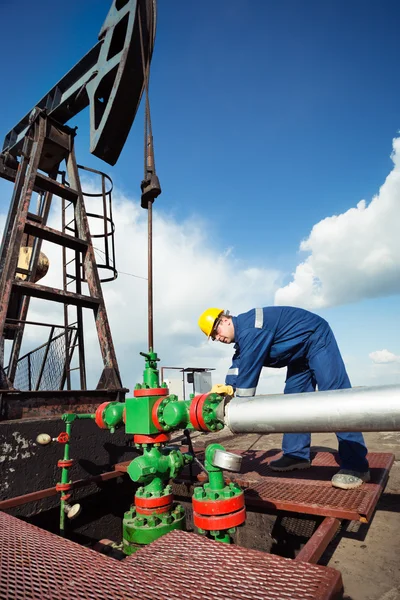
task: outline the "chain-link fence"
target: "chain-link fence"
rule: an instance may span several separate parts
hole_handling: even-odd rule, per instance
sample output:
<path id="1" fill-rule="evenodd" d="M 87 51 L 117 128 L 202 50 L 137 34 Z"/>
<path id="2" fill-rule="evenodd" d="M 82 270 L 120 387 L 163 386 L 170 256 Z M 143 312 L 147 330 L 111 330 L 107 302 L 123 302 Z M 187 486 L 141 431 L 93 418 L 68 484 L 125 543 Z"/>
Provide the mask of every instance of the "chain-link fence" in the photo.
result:
<path id="1" fill-rule="evenodd" d="M 16 372 L 13 384 L 16 389 L 23 390 L 58 390 L 62 388 L 65 379 L 66 357 L 67 353 L 71 357 L 71 352 L 75 344 L 76 328 L 69 328 L 66 335 L 64 329 L 60 328 L 52 327 L 48 341 L 46 343 L 25 355 L 18 360 Z"/>

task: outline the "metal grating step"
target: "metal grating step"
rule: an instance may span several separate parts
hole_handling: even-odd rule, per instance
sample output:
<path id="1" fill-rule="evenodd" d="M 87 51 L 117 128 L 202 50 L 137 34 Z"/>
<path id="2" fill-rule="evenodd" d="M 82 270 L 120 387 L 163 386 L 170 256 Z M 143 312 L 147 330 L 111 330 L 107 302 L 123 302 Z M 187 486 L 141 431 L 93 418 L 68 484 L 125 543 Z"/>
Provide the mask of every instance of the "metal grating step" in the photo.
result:
<path id="1" fill-rule="evenodd" d="M 87 251 L 88 243 L 77 237 L 64 234 L 62 232 L 40 224 L 27 221 L 24 228 L 24 232 L 28 234 L 39 238 L 43 240 L 46 240 L 64 247 L 83 252 Z"/>
<path id="2" fill-rule="evenodd" d="M 232 450 L 237 454 L 243 456 L 241 473 L 225 473 L 225 480 L 236 481 L 246 490 L 246 503 L 249 508 L 253 507 L 268 510 L 283 510 L 365 522 L 369 521 L 385 485 L 394 461 L 394 455 L 390 453 L 368 453 L 372 481 L 355 490 L 342 490 L 331 487 L 330 479 L 338 469 L 338 454 L 320 451 L 312 454 L 312 467 L 308 470 L 285 473 L 273 472 L 268 465 L 271 459 L 280 456 L 270 452 Z M 179 478 L 185 485 L 176 486 L 174 492 L 179 495 L 186 495 L 185 490 L 190 480 L 187 468 Z M 202 475 L 195 464 L 192 469 L 201 481 Z M 196 454 L 200 460 L 204 459 L 202 451 L 198 450 Z"/>
<path id="3" fill-rule="evenodd" d="M 42 600 L 47 597 L 56 600 L 180 600 L 223 600 L 333 600 L 341 597 L 342 582 L 340 573 L 334 569 L 288 559 L 236 546 L 230 546 L 209 540 L 194 534 L 178 531 L 172 532 L 123 561 L 119 562 L 0 512 L 0 600 Z"/>

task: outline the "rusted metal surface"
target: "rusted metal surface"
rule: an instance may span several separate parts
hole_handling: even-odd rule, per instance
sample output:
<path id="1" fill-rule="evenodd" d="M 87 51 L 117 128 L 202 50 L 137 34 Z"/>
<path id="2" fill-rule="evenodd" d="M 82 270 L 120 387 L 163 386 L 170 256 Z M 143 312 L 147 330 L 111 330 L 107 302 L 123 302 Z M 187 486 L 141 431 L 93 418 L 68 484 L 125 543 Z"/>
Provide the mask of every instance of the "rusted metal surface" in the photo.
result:
<path id="1" fill-rule="evenodd" d="M 369 453 L 367 457 L 370 465 L 371 481 L 354 490 L 343 490 L 332 487 L 330 480 L 339 468 L 338 455 L 326 452 L 319 452 L 312 455 L 312 469 L 287 473 L 274 473 L 268 466 L 270 460 L 277 457 L 268 452 L 257 451 L 243 452 L 236 450 L 232 451 L 243 456 L 241 473 L 225 473 L 226 482 L 235 481 L 245 489 L 246 505 L 261 510 L 282 510 L 366 522 L 370 519 L 385 485 L 394 461 L 394 455 L 389 453 Z M 180 481 L 190 482 L 189 472 L 187 468 L 180 476 Z M 194 476 L 201 481 L 203 477 L 197 466 L 193 465 Z M 202 460 L 203 452 L 198 449 L 195 454 Z"/>
<path id="2" fill-rule="evenodd" d="M 46 226 L 32 222 L 26 222 L 25 227 L 25 233 L 62 246 L 76 250 L 85 253 L 88 243 L 76 237 L 66 234 L 61 233 L 61 232 Z"/>
<path id="3" fill-rule="evenodd" d="M 34 192 L 46 191 L 57 196 L 64 198 L 72 203 L 76 202 L 77 196 L 77 192 L 73 189 L 60 183 L 54 179 L 47 176 L 40 172 L 36 174 L 33 190 Z M 4 178 L 9 181 L 14 183 L 19 175 L 20 169 L 17 169 L 6 166 L 4 162 L 4 155 L 0 155 L 0 177 Z M 31 219 L 37 220 L 37 216 L 32 213 L 28 213 L 28 218 Z M 21 168 L 22 164 L 22 160 L 19 167 Z"/>
<path id="4" fill-rule="evenodd" d="M 13 337 L 13 342 L 9 360 L 8 373 L 9 380 L 14 383 L 15 376 L 18 364 L 24 331 L 29 308 L 30 300 L 30 296 L 23 296 L 18 316 L 19 322 L 19 326 Z M 26 225 L 31 222 L 39 224 L 46 224 L 50 210 L 52 197 L 52 192 L 40 193 L 41 200 L 38 212 L 40 214 L 34 215 L 28 210 L 24 233 L 26 234 Z M 33 240 L 31 237 L 31 242 L 34 247 L 30 263 L 30 271 L 27 275 L 28 280 L 35 280 L 35 278 L 42 246 L 42 240 L 38 238 Z M 6 330 L 8 325 L 6 322 Z"/>
<path id="5" fill-rule="evenodd" d="M 71 305 L 80 306 L 97 310 L 97 308 L 100 304 L 100 299 L 95 297 L 88 296 L 71 292 L 67 292 L 59 289 L 41 285 L 35 283 L 22 281 L 12 281 L 12 289 L 13 293 L 57 302 Z"/>
<path id="6" fill-rule="evenodd" d="M 73 411 L 83 413 L 95 412 L 98 405 L 105 401 L 113 401 L 117 400 L 122 401 L 128 389 L 124 388 L 119 389 L 105 390 L 104 389 L 80 391 L 79 390 L 39 391 L 3 391 L 1 400 L 2 408 L 0 416 L 0 420 L 27 419 L 60 416 L 64 413 Z"/>
<path id="7" fill-rule="evenodd" d="M 32 138 L 28 136 L 25 138 L 23 151 L 24 155 L 19 168 L 6 224 L 4 231 L 1 250 L 0 265 L 0 339 L 4 338 L 5 323 L 10 303 L 14 279 L 17 268 L 22 241 L 30 203 L 41 154 L 44 145 L 46 124 L 45 118 L 40 117 L 35 122 L 31 131 Z M 1 382 L 3 387 L 11 387 L 5 382 Z M 4 368 L 3 363 L 0 367 Z"/>
<path id="8" fill-rule="evenodd" d="M 316 564 L 321 557 L 326 548 L 337 532 L 340 526 L 340 521 L 332 517 L 326 517 L 306 544 L 296 556 L 295 560 Z"/>
<path id="9" fill-rule="evenodd" d="M 333 600 L 340 597 L 342 586 L 341 574 L 334 569 L 291 560 L 272 555 L 212 541 L 194 534 L 178 531 L 171 532 L 123 561 L 119 562 L 0 512 L 0 598 L 7 600 L 41 600 L 46 597 L 55 600 L 74 600 L 80 598 L 102 600 L 154 600 L 179 598 L 246 600 L 254 598 L 262 600 Z"/>
<path id="10" fill-rule="evenodd" d="M 75 155 L 73 147 L 66 161 L 67 165 L 68 180 L 71 184 L 78 192 L 78 200 L 75 207 L 75 224 L 77 232 L 80 238 L 88 242 L 88 248 L 83 257 L 83 268 L 90 295 L 92 299 L 96 299 L 99 303 L 95 313 L 95 321 L 104 367 L 98 386 L 110 388 L 122 388 L 121 379 L 105 305 L 93 247 L 88 222 Z"/>
<path id="11" fill-rule="evenodd" d="M 14 380 L 30 296 L 62 303 L 76 307 L 77 335 L 78 343 L 66 344 L 64 362 L 66 375 L 72 357 L 68 354 L 77 345 L 79 355 L 80 389 L 86 390 L 82 308 L 93 309 L 104 367 L 97 387 L 103 389 L 120 389 L 122 386 L 94 253 L 73 146 L 75 132 L 68 127 L 57 124 L 39 111 L 31 126 L 24 143 L 24 156 L 19 167 L 1 253 L 0 320 L 0 341 L 3 337 L 7 318 L 17 317 L 19 328 L 9 332 L 14 341 L 8 373 L 9 381 L 3 376 L 1 386 L 9 390 Z M 34 280 L 35 264 L 26 281 L 14 280 L 23 236 L 33 238 L 35 246 L 32 260 L 37 262 L 40 252 L 40 244 L 43 239 L 70 249 L 75 253 L 74 292 L 67 290 L 64 273 L 64 290 L 38 285 Z M 65 189 L 73 190 L 74 227 L 68 229 L 75 235 L 62 231 L 49 228 L 46 224 L 51 202 L 52 193 L 61 194 L 65 203 Z M 39 214 L 32 220 L 32 213 L 28 213 L 31 196 L 38 179 L 38 168 L 49 172 L 49 177 L 41 176 L 43 186 L 47 192 L 44 196 L 44 202 L 40 203 Z M 69 186 L 60 184 L 55 180 L 62 160 L 66 161 Z M 82 295 L 82 262 L 84 277 L 88 284 L 90 295 Z M 64 260 L 63 271 L 67 267 Z"/>
<path id="12" fill-rule="evenodd" d="M 30 502 L 35 502 L 42 499 L 56 495 L 60 492 L 54 487 L 44 489 L 1 501 L 0 502 L 0 510 L 5 510 L 26 504 Z M 113 479 L 122 475 L 116 471 L 111 471 L 87 478 L 71 482 L 71 489 L 76 489 L 99 483 Z"/>

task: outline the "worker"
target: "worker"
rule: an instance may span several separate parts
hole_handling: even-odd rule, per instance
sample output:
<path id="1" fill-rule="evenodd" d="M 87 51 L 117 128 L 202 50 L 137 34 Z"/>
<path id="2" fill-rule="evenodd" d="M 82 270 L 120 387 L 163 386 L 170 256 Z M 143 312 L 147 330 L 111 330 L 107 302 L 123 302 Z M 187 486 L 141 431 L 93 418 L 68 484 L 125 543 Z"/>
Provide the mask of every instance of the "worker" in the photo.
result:
<path id="1" fill-rule="evenodd" d="M 198 321 L 199 327 L 207 337 L 225 344 L 236 343 L 232 365 L 226 377 L 225 386 L 221 384 L 214 390 L 226 393 L 226 386 L 231 386 L 237 397 L 254 396 L 263 365 L 275 368 L 288 367 L 284 394 L 315 391 L 317 386 L 319 391 L 350 388 L 351 384 L 333 333 L 328 323 L 318 315 L 299 308 L 279 306 L 252 309 L 237 316 L 231 316 L 228 311 L 218 308 L 210 308 L 203 312 Z M 362 433 L 358 432 L 335 433 L 338 439 L 341 467 L 331 480 L 334 487 L 345 489 L 355 489 L 370 479 L 367 451 Z M 310 433 L 285 433 L 282 445 L 283 453 L 280 458 L 269 463 L 271 470 L 283 472 L 310 467 Z"/>

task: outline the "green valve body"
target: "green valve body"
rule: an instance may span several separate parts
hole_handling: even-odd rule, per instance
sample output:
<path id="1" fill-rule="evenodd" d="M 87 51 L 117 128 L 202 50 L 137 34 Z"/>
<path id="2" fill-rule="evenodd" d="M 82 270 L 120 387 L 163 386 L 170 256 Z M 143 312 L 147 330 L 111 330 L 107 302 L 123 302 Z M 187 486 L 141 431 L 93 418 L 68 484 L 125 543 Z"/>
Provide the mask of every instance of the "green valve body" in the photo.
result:
<path id="1" fill-rule="evenodd" d="M 199 533 L 204 534 L 209 533 L 215 540 L 228 544 L 232 542 L 232 536 L 236 531 L 236 527 L 245 521 L 244 494 L 240 487 L 235 482 L 225 483 L 223 469 L 215 465 L 213 461 L 216 450 L 224 451 L 224 447 L 219 444 L 211 444 L 206 448 L 204 465 L 209 477 L 209 482 L 200 487 L 194 488 L 193 501 L 193 519 Z M 215 508 L 210 510 L 211 505 Z"/>
<path id="2" fill-rule="evenodd" d="M 176 529 L 185 530 L 185 514 L 183 506 L 176 503 L 171 510 L 161 514 L 145 515 L 137 513 L 137 509 L 133 507 L 125 513 L 123 521 L 123 550 L 125 554 L 131 555 L 141 547 Z"/>
<path id="3" fill-rule="evenodd" d="M 172 478 L 175 478 L 185 465 L 193 460 L 192 455 L 181 453 L 180 451 L 166 447 L 162 448 L 154 444 L 143 444 L 143 454 L 132 461 L 129 465 L 127 471 L 133 482 L 150 484 L 154 480 L 158 479 L 167 481 Z"/>
<path id="4" fill-rule="evenodd" d="M 125 430 L 127 434 L 142 434 L 149 435 L 159 433 L 159 431 L 153 422 L 152 415 L 154 404 L 159 400 L 160 396 L 152 396 L 144 396 L 129 398 L 125 400 L 126 411 L 125 418 Z"/>
<path id="5" fill-rule="evenodd" d="M 165 483 L 177 475 L 184 465 L 193 460 L 192 456 L 167 447 L 163 447 L 158 444 L 142 444 L 143 454 L 132 461 L 128 467 L 127 472 L 134 482 L 146 484 L 138 489 L 135 496 L 135 505 L 125 513 L 123 521 L 123 550 L 125 554 L 130 555 L 143 545 L 148 544 L 169 532 L 175 529 L 185 529 L 185 513 L 182 506 L 174 503 L 170 485 Z"/>

